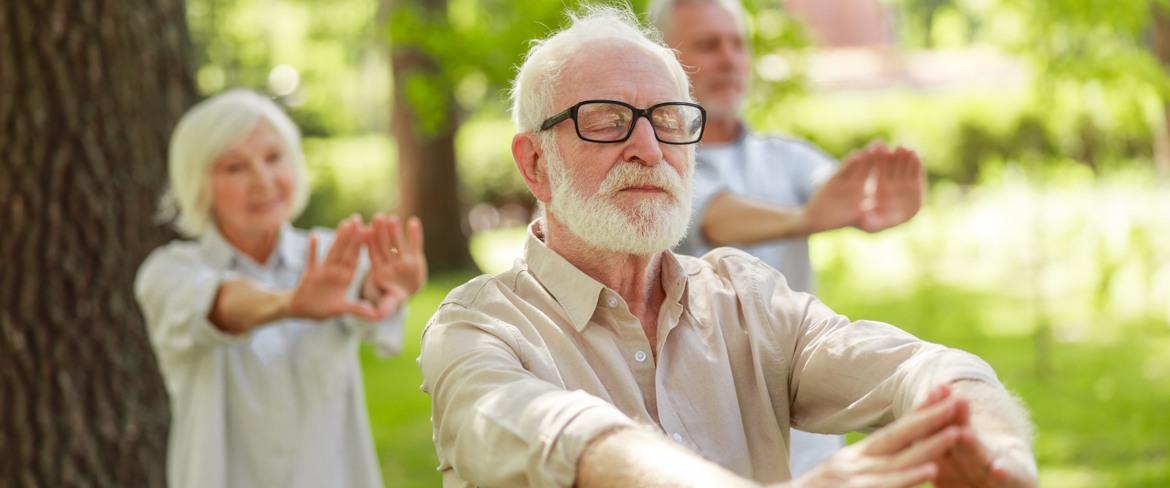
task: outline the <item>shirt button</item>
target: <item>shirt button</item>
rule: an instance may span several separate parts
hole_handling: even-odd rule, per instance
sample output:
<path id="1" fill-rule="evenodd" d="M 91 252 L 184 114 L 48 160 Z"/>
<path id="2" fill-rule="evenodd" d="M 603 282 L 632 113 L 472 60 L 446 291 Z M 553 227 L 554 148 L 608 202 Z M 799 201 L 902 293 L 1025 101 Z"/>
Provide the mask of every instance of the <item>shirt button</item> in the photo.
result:
<path id="1" fill-rule="evenodd" d="M 671 435 L 672 439 L 676 442 L 681 443 L 683 440 L 683 436 L 679 433 L 676 432 Z"/>
<path id="2" fill-rule="evenodd" d="M 635 360 L 638 362 L 645 362 L 647 358 L 647 354 L 645 352 L 641 351 L 637 351 L 634 355 Z"/>
<path id="3" fill-rule="evenodd" d="M 608 307 L 612 308 L 616 308 L 618 305 L 618 300 L 614 297 L 608 297 L 607 302 Z"/>

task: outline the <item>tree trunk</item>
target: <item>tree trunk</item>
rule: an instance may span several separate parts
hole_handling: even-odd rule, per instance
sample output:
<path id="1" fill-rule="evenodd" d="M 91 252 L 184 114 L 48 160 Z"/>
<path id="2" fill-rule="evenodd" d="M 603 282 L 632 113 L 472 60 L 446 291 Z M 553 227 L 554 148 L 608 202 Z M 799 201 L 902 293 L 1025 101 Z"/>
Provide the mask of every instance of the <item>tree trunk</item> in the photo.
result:
<path id="1" fill-rule="evenodd" d="M 0 2 L 0 218 L 5 236 L 0 239 L 0 486 L 163 486 L 169 412 L 166 393 L 131 289 L 136 269 L 146 254 L 171 234 L 151 221 L 156 201 L 165 181 L 167 140 L 173 124 L 195 96 L 183 0 L 138 0 L 118 1 L 48 0 Z"/>
<path id="2" fill-rule="evenodd" d="M 1164 68 L 1170 71 L 1170 11 L 1164 6 L 1156 2 L 1151 2 L 1151 34 L 1150 39 L 1151 49 Z M 1170 177 L 1170 103 L 1163 102 L 1162 119 L 1161 127 L 1154 127 L 1154 157 L 1156 170 L 1163 178 Z"/>
<path id="3" fill-rule="evenodd" d="M 425 250 L 432 271 L 463 270 L 476 267 L 469 252 L 469 242 L 460 198 L 454 142 L 459 121 L 453 93 L 445 93 L 441 101 L 430 106 L 443 108 L 442 121 L 437 127 L 427 129 L 420 121 L 420 115 L 407 95 L 411 80 L 420 76 L 438 80 L 440 67 L 424 52 L 408 43 L 400 45 L 391 45 L 391 58 L 394 86 L 394 103 L 391 120 L 392 132 L 397 142 L 399 181 L 399 213 L 405 216 L 417 215 L 423 223 L 426 235 Z M 414 2 L 392 1 L 382 4 L 382 8 L 391 10 L 408 5 L 421 7 L 425 12 L 442 13 L 446 10 L 446 0 L 423 0 Z"/>

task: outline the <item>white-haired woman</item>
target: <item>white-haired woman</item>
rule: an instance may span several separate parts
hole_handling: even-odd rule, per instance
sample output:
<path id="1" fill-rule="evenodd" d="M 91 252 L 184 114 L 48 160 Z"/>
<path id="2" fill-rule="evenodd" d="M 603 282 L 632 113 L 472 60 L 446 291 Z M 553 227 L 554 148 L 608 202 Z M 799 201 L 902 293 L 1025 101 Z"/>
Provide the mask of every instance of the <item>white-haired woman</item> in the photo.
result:
<path id="1" fill-rule="evenodd" d="M 139 270 L 134 288 L 170 395 L 172 417 L 167 468 L 170 487 L 362 487 L 382 485 L 367 418 L 357 347 L 361 340 L 371 341 L 383 356 L 399 352 L 403 340 L 403 302 L 424 284 L 427 272 L 422 250 L 422 229 L 417 219 L 411 218 L 405 232 L 396 217 L 376 216 L 368 226 L 357 215 L 343 221 L 335 231 L 304 232 L 288 224 L 306 207 L 308 189 L 298 129 L 274 102 L 248 90 L 233 90 L 201 102 L 184 115 L 173 133 L 169 154 L 170 191 L 163 204 L 179 231 L 195 240 L 173 242 L 153 251 Z"/>

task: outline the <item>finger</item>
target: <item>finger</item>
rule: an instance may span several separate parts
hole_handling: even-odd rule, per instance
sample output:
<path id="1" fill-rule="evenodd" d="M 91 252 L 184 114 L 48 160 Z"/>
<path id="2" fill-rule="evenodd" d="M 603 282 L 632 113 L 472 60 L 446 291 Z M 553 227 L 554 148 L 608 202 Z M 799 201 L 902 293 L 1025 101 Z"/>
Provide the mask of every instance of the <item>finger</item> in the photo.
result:
<path id="1" fill-rule="evenodd" d="M 411 292 L 415 292 L 426 283 L 428 275 L 428 265 L 425 253 L 425 247 L 423 225 L 419 218 L 412 216 L 408 221 L 408 237 L 412 250 L 412 254 L 411 258 L 415 260 L 416 281 L 413 285 L 416 287 Z"/>
<path id="2" fill-rule="evenodd" d="M 913 442 L 925 438 L 949 425 L 955 424 L 959 404 L 966 401 L 952 397 L 919 411 L 914 411 L 877 432 L 864 442 L 866 452 L 872 454 L 887 454 L 897 452 Z"/>
<path id="3" fill-rule="evenodd" d="M 359 257 L 362 243 L 361 235 L 363 227 L 363 223 L 360 216 L 354 215 L 350 220 L 350 231 L 349 238 L 345 241 L 343 251 L 341 263 L 349 267 L 355 266 Z"/>
<path id="4" fill-rule="evenodd" d="M 404 300 L 404 298 L 400 293 L 394 292 L 388 292 L 377 302 L 377 312 L 379 316 L 383 318 L 388 316 L 392 313 L 397 310 Z"/>
<path id="5" fill-rule="evenodd" d="M 306 264 L 306 272 L 314 270 L 317 264 L 317 251 L 318 241 L 315 233 L 310 233 L 309 237 Z"/>
<path id="6" fill-rule="evenodd" d="M 402 233 L 400 218 L 396 215 L 391 215 L 388 220 L 388 229 L 387 234 L 389 239 L 390 249 L 395 258 L 401 258 L 401 253 L 405 247 L 403 245 L 405 240 Z"/>
<path id="7" fill-rule="evenodd" d="M 338 226 L 334 234 L 334 238 L 325 256 L 325 262 L 329 264 L 337 263 L 340 259 L 341 255 L 344 251 L 345 244 L 352 232 L 352 224 L 350 219 L 344 219 Z"/>
<path id="8" fill-rule="evenodd" d="M 876 476 L 876 486 L 895 488 L 910 487 L 914 487 L 932 480 L 937 476 L 938 469 L 935 463 L 927 463 L 910 468 Z"/>
<path id="9" fill-rule="evenodd" d="M 849 157 L 838 171 L 839 177 L 845 180 L 854 180 L 863 179 L 867 177 L 873 162 L 874 155 L 872 150 L 867 149 L 854 154 Z"/>
<path id="10" fill-rule="evenodd" d="M 904 171 L 909 170 L 912 159 L 912 153 L 905 148 L 900 146 L 893 149 L 891 156 L 891 160 L 895 162 L 898 169 L 898 177 L 902 178 L 909 175 Z"/>
<path id="11" fill-rule="evenodd" d="M 343 313 L 356 316 L 371 321 L 378 320 L 379 317 L 377 311 L 372 307 L 365 303 L 351 301 L 347 301 L 343 306 Z"/>
<path id="12" fill-rule="evenodd" d="M 969 427 L 961 428 L 958 439 L 950 453 L 960 470 L 964 472 L 969 479 L 980 479 L 991 475 L 992 465 L 994 458 L 993 454 L 988 450 Z"/>
<path id="13" fill-rule="evenodd" d="M 908 468 L 940 458 L 959 440 L 960 428 L 955 426 L 948 426 L 925 440 L 915 443 L 893 456 L 888 463 L 888 470 L 899 470 Z"/>
<path id="14" fill-rule="evenodd" d="M 388 253 L 383 245 L 383 238 L 381 238 L 381 228 L 383 228 L 381 221 L 385 217 L 377 212 L 370 221 L 370 227 L 367 227 L 367 232 L 364 240 L 366 247 L 366 253 L 370 253 L 370 261 L 374 266 L 378 266 L 386 261 Z"/>
<path id="15" fill-rule="evenodd" d="M 410 247 L 417 257 L 423 255 L 424 243 L 424 236 L 423 227 L 420 219 L 415 216 L 411 216 L 407 222 L 407 237 Z"/>
<path id="16" fill-rule="evenodd" d="M 897 162 L 891 157 L 886 156 L 881 158 L 875 166 L 875 171 L 877 179 L 879 185 L 892 185 L 895 181 L 897 177 Z"/>
<path id="17" fill-rule="evenodd" d="M 933 387 L 929 392 L 927 398 L 920 403 L 916 408 L 916 410 L 921 410 L 931 405 L 936 404 L 951 395 L 953 391 L 949 384 L 944 383 Z"/>
<path id="18" fill-rule="evenodd" d="M 392 258 L 393 254 L 390 250 L 395 248 L 394 238 L 393 235 L 394 231 L 391 224 L 393 216 L 385 215 L 379 220 L 380 230 L 380 244 L 382 247 L 384 252 L 388 258 Z"/>
<path id="19" fill-rule="evenodd" d="M 372 267 L 378 267 L 381 263 L 381 256 L 377 253 L 376 233 L 371 221 L 371 225 L 362 229 L 360 242 L 364 245 Z"/>
<path id="20" fill-rule="evenodd" d="M 1001 456 L 994 461 L 991 466 L 991 478 L 1001 486 L 1018 487 L 1035 486 L 1036 482 L 1036 472 L 1034 464 L 1018 458 L 1009 458 Z"/>

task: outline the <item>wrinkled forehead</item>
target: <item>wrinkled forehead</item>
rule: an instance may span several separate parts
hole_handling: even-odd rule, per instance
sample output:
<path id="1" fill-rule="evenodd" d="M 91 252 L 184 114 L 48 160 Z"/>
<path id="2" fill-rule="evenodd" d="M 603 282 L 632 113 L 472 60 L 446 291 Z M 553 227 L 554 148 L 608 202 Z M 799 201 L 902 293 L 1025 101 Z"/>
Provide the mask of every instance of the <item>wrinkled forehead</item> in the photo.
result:
<path id="1" fill-rule="evenodd" d="M 681 86 L 673 73 L 667 59 L 647 46 L 624 39 L 605 39 L 581 48 L 566 60 L 553 91 L 553 100 L 558 110 L 586 99 L 614 99 L 638 105 L 668 101 L 688 101 L 686 85 Z"/>

